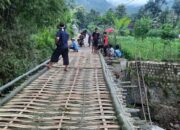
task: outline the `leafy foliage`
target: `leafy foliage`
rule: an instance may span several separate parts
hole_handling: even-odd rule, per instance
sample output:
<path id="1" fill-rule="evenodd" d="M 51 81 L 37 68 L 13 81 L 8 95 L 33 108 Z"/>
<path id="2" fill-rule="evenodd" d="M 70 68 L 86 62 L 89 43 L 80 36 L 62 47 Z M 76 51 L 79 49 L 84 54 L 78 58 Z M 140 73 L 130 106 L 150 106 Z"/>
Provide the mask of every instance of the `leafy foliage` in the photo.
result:
<path id="1" fill-rule="evenodd" d="M 76 9 L 75 16 L 78 21 L 77 20 L 77 24 L 78 24 L 80 28 L 84 28 L 87 24 L 86 23 L 86 15 L 87 13 L 83 7 L 77 7 Z"/>
<path id="2" fill-rule="evenodd" d="M 153 29 L 149 30 L 149 32 L 147 34 L 147 36 L 152 37 L 160 37 L 162 33 L 163 32 L 159 29 Z"/>
<path id="3" fill-rule="evenodd" d="M 126 16 L 126 7 L 123 5 L 118 5 L 116 9 L 115 10 L 115 14 L 117 18 L 124 18 L 122 17 Z"/>
<path id="4" fill-rule="evenodd" d="M 131 21 L 128 17 L 123 17 L 125 18 L 118 19 L 114 17 L 113 19 L 114 23 L 114 29 L 115 27 L 114 34 L 114 43 L 117 44 L 117 38 L 116 38 L 119 33 L 120 32 L 124 32 L 122 31 L 127 32 L 128 32 L 128 28 L 127 28 Z"/>
<path id="5" fill-rule="evenodd" d="M 11 1 L 9 0 L 1 0 L 0 3 L 0 9 L 2 10 L 6 9 L 7 6 L 10 5 Z"/>
<path id="6" fill-rule="evenodd" d="M 103 27 L 103 29 L 110 27 L 112 27 L 114 23 L 113 24 L 113 19 L 115 18 L 119 19 L 125 17 L 126 15 L 126 9 L 124 5 L 120 5 L 118 6 L 117 7 L 115 11 L 114 10 L 110 8 L 102 15 L 101 16 L 101 12 L 98 12 L 92 9 L 88 12 L 82 7 L 76 7 L 76 11 L 75 15 L 77 20 L 78 18 L 78 24 L 81 29 L 90 27 L 89 25 L 95 24 L 93 25 L 96 26 Z M 91 28 L 90 30 L 92 30 Z"/>
<path id="7" fill-rule="evenodd" d="M 147 37 L 148 31 L 150 30 L 151 26 L 151 20 L 148 18 L 141 18 L 141 19 L 136 21 L 134 29 L 135 37 L 140 38 L 143 40 L 143 39 Z"/>
<path id="8" fill-rule="evenodd" d="M 164 24 L 162 27 L 162 31 L 161 38 L 165 40 L 171 40 L 175 38 L 176 36 L 175 32 L 173 30 L 173 26 L 170 24 Z"/>
<path id="9" fill-rule="evenodd" d="M 166 0 L 157 0 L 153 1 L 155 0 L 152 0 L 148 1 L 148 3 L 144 6 L 144 10 L 147 15 L 153 18 L 154 18 L 158 16 L 159 16 L 160 12 L 162 12 L 162 9 L 163 5 L 166 5 Z"/>
<path id="10" fill-rule="evenodd" d="M 114 18 L 113 20 L 114 20 L 115 29 L 116 28 L 118 32 L 122 33 L 123 32 L 128 32 L 129 31 L 128 26 L 129 25 L 131 21 L 128 17 L 123 17 L 125 18 L 118 19 Z"/>
<path id="11" fill-rule="evenodd" d="M 1 56 L 0 63 L 0 85 L 1 85 L 9 81 L 33 67 L 43 61 L 49 57 L 54 47 L 54 34 L 55 30 L 54 29 L 57 23 L 62 22 L 69 22 L 70 16 L 69 10 L 64 0 L 34 0 L 36 1 L 28 0 L 30 1 L 24 0 L 1 0 L 0 3 L 0 58 Z"/>

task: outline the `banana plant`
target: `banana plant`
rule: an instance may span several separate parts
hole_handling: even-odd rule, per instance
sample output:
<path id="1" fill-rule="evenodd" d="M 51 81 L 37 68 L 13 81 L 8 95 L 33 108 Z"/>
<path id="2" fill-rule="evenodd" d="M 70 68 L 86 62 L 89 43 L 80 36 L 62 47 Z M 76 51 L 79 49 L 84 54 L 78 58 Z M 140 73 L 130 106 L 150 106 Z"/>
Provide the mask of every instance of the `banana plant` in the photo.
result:
<path id="1" fill-rule="evenodd" d="M 117 35 L 121 33 L 118 32 L 125 32 L 127 35 L 129 32 L 128 25 L 129 25 L 131 21 L 128 17 L 124 17 L 120 19 L 113 17 L 114 27 L 114 43 L 117 44 Z"/>

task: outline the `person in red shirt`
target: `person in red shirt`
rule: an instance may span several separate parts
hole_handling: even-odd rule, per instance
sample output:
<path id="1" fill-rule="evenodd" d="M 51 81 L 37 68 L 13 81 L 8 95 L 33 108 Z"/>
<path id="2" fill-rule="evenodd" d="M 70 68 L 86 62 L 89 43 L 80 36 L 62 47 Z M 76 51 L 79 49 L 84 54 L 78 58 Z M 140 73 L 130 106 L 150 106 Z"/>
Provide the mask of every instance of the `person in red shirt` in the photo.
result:
<path id="1" fill-rule="evenodd" d="M 107 56 L 107 52 L 108 44 L 108 37 L 107 32 L 105 32 L 103 33 L 104 37 L 103 41 L 104 45 L 103 44 L 104 51 L 104 56 Z"/>

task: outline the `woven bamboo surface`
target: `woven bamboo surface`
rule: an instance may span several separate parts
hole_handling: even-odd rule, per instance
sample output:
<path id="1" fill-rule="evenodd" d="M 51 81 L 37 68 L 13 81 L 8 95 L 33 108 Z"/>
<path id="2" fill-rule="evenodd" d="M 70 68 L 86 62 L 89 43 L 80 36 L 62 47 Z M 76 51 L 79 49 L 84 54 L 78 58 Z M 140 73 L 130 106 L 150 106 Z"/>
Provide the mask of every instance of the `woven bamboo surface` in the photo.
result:
<path id="1" fill-rule="evenodd" d="M 11 100 L 6 104 L 0 108 L 0 130 L 76 130 L 116 130 L 120 129 L 112 103 L 109 92 L 105 83 L 99 56 L 91 53 L 90 49 L 85 48 L 78 52 L 70 52 L 70 65 L 67 72 L 63 71 L 62 60 L 57 64 L 34 81 L 25 88 Z"/>

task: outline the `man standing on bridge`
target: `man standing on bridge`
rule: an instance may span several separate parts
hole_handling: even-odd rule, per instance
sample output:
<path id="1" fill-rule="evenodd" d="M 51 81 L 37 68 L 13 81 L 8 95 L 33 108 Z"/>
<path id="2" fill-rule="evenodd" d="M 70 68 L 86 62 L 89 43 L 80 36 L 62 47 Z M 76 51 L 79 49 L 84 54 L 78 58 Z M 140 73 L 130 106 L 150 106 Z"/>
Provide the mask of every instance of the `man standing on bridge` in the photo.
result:
<path id="1" fill-rule="evenodd" d="M 55 42 L 57 47 L 56 48 L 51 57 L 51 59 L 48 65 L 47 64 L 48 68 L 51 68 L 53 64 L 53 63 L 57 63 L 59 59 L 59 56 L 62 55 L 63 59 L 63 65 L 65 65 L 64 71 L 67 71 L 67 68 L 69 64 L 68 48 L 68 44 L 69 34 L 66 32 L 65 27 L 65 26 L 62 22 L 59 26 L 59 30 L 56 35 Z"/>
<path id="2" fill-rule="evenodd" d="M 95 28 L 95 32 L 93 32 L 92 36 L 93 40 L 92 53 L 97 53 L 98 45 L 100 37 L 100 33 L 98 32 L 98 28 Z"/>

